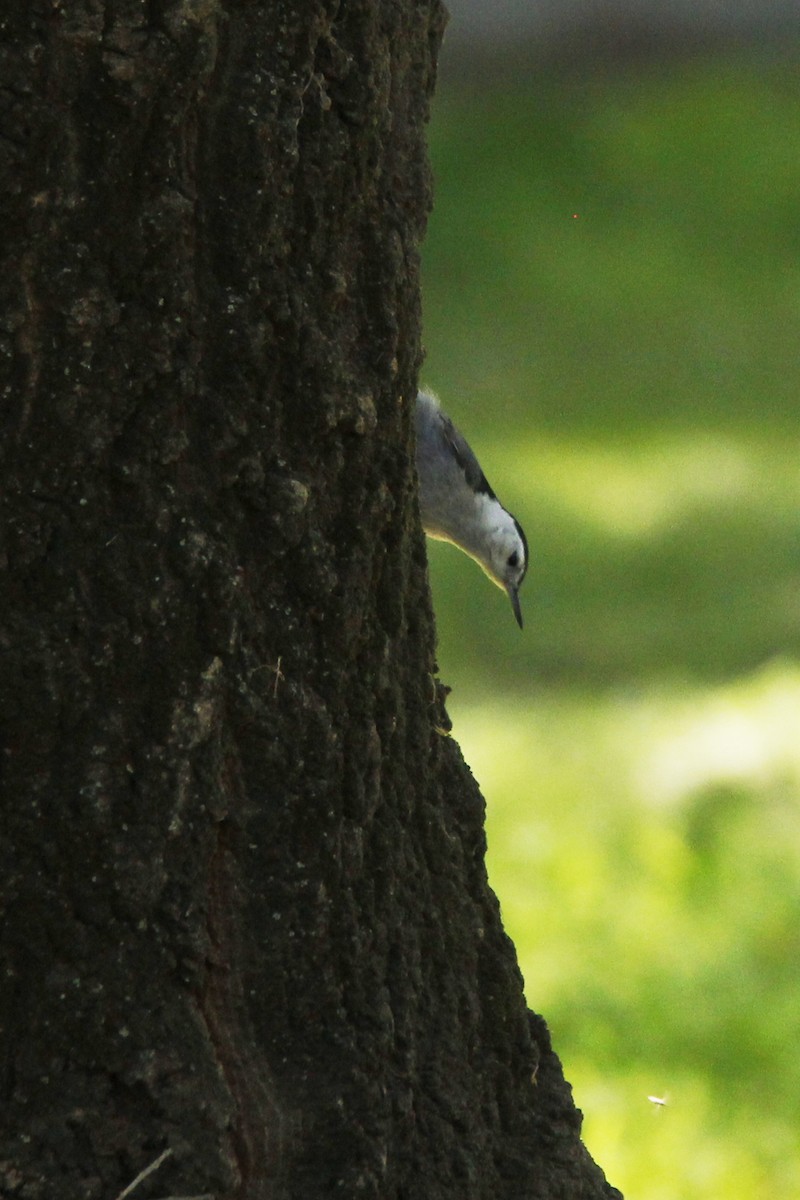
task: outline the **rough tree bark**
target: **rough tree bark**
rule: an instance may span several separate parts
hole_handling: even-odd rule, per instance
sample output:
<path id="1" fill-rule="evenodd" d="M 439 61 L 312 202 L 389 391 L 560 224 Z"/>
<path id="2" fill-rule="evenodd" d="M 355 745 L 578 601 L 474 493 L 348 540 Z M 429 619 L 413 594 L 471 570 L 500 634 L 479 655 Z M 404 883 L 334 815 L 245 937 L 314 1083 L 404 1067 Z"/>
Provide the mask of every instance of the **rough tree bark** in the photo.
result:
<path id="1" fill-rule="evenodd" d="M 4 193 L 0 325 L 3 364 L 0 697 L 2 745 L 0 1196 L 111 1200 L 160 1157 L 131 1194 L 312 1200 L 329 1196 L 424 1199 L 616 1196 L 579 1142 L 580 1121 L 541 1020 L 525 1012 L 519 972 L 484 870 L 483 802 L 451 739 L 436 678 L 424 551 L 413 498 L 409 416 L 419 358 L 418 248 L 431 195 L 423 132 L 444 16 L 437 0 L 5 0 L 0 17 L 0 178 Z"/>

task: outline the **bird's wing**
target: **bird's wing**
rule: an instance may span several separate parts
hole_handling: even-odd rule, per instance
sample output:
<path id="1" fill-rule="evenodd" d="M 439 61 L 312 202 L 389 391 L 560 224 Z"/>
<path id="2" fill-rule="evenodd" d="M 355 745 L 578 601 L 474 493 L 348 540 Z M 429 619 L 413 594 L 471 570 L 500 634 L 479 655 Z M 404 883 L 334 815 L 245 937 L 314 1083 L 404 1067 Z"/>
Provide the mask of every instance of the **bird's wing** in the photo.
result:
<path id="1" fill-rule="evenodd" d="M 441 424 L 442 435 L 450 446 L 457 462 L 463 471 L 469 487 L 475 491 L 486 494 L 489 498 L 496 499 L 495 495 L 484 474 L 477 459 L 466 440 L 447 415 L 439 409 L 439 416 Z"/>

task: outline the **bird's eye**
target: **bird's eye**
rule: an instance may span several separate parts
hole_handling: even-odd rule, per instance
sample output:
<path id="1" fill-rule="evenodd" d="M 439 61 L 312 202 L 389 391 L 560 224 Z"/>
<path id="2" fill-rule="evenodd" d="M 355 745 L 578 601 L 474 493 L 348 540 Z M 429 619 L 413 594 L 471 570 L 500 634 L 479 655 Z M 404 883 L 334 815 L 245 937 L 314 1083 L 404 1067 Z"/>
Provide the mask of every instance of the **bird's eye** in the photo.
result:
<path id="1" fill-rule="evenodd" d="M 510 567 L 517 567 L 519 560 L 518 554 L 515 550 L 509 557 L 506 564 Z"/>

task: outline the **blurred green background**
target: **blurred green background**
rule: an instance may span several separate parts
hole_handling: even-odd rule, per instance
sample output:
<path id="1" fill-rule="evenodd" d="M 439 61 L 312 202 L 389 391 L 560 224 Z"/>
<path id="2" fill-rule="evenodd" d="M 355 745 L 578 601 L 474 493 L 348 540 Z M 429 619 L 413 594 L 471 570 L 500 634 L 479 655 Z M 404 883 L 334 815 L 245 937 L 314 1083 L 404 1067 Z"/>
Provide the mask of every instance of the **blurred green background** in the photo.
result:
<path id="1" fill-rule="evenodd" d="M 424 254 L 425 367 L 422 374 L 475 447 L 490 481 L 527 530 L 532 563 L 521 595 L 527 628 L 520 635 L 506 599 L 453 547 L 428 543 L 443 679 L 454 688 L 449 704 L 455 735 L 488 800 L 489 873 L 520 958 L 530 1005 L 546 1016 L 581 1110 L 588 1148 L 629 1200 L 698 1200 L 800 1196 L 800 263 L 800 83 L 797 60 L 741 51 L 573 70 L 445 71 L 429 131 L 437 195 Z"/>

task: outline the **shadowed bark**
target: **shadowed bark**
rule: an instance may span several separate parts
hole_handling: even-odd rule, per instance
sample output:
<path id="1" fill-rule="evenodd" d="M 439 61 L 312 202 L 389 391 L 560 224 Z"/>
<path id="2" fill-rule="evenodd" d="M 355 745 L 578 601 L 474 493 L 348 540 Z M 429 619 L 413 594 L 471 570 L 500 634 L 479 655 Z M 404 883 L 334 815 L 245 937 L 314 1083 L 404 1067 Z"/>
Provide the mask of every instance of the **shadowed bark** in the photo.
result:
<path id="1" fill-rule="evenodd" d="M 444 15 L 436 0 L 7 0 L 0 23 L 0 177 L 4 198 L 0 308 L 3 568 L 0 635 L 1 834 L 0 1196 L 113 1200 L 151 1163 L 132 1193 L 137 1200 L 179 1194 L 255 1200 L 613 1197 L 579 1140 L 580 1120 L 540 1019 L 526 1013 L 516 961 L 485 876 L 482 798 L 446 731 L 408 437 L 419 350 L 418 249 L 431 196 L 423 134 Z"/>

